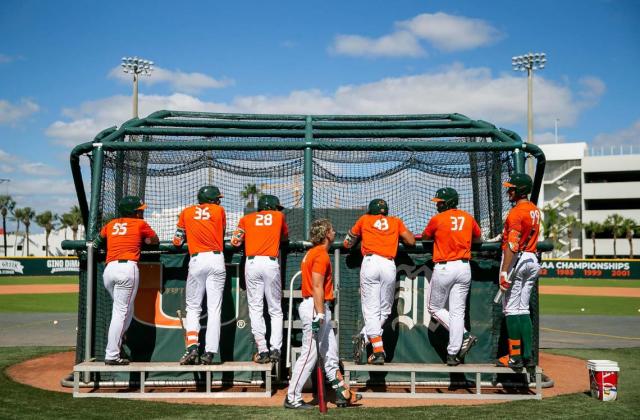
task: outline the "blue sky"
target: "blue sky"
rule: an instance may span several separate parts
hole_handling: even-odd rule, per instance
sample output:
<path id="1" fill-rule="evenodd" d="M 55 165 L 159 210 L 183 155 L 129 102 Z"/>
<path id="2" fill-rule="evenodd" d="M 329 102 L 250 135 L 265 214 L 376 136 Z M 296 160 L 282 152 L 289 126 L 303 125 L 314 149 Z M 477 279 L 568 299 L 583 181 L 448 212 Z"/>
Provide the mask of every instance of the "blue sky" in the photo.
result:
<path id="1" fill-rule="evenodd" d="M 0 185 L 0 193 L 10 193 L 20 205 L 63 212 L 76 202 L 68 166 L 69 151 L 76 144 L 91 140 L 101 129 L 124 122 L 131 114 L 131 80 L 119 70 L 121 56 L 136 55 L 156 62 L 157 70 L 140 84 L 140 116 L 162 109 L 288 113 L 460 113 L 514 130 L 526 138 L 526 76 L 511 70 L 511 56 L 531 52 L 547 52 L 548 66 L 534 76 L 535 142 L 554 142 L 554 121 L 559 118 L 559 141 L 584 141 L 596 145 L 624 144 L 640 147 L 640 82 L 637 74 L 640 67 L 640 2 L 632 0 L 538 1 L 516 7 L 514 1 L 238 1 L 234 2 L 164 1 L 2 1 L 0 5 L 0 177 L 12 180 Z"/>

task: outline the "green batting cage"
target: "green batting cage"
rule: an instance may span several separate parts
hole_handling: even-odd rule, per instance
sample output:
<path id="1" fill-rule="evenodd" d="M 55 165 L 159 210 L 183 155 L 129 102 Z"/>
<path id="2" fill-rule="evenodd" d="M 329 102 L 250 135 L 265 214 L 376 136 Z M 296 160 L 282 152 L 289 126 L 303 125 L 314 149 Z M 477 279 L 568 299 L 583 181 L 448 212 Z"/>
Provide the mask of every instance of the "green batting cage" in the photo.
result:
<path id="1" fill-rule="evenodd" d="M 412 233 L 419 235 L 437 210 L 430 200 L 441 187 L 454 187 L 460 195 L 459 207 L 475 216 L 486 239 L 499 235 L 509 204 L 502 184 L 512 172 L 523 172 L 527 157 L 537 160 L 532 199 L 537 202 L 545 164 L 544 154 L 535 145 L 523 143 L 516 133 L 457 114 L 419 115 L 261 115 L 160 111 L 142 119 L 134 119 L 99 133 L 93 141 L 79 145 L 71 152 L 71 167 L 87 233 L 85 241 L 67 242 L 65 247 L 78 250 L 81 261 L 77 348 L 76 361 L 103 360 L 112 302 L 103 285 L 104 250 L 94 252 L 91 244 L 102 225 L 116 214 L 118 201 L 125 195 L 139 195 L 148 205 L 145 218 L 162 240 L 159 247 L 144 249 L 140 265 L 141 277 L 132 324 L 126 336 L 125 348 L 134 361 L 177 361 L 185 348 L 180 316 L 185 317 L 185 285 L 189 256 L 185 247 L 177 249 L 170 244 L 180 210 L 195 203 L 199 187 L 215 184 L 224 195 L 222 202 L 227 214 L 227 237 L 244 214 L 254 211 L 259 194 L 278 195 L 290 229 L 290 245 L 281 251 L 285 329 L 282 367 L 290 366 L 302 333 L 293 321 L 288 329 L 287 313 L 296 314 L 299 265 L 307 246 L 307 231 L 314 218 L 330 218 L 338 233 L 332 252 L 337 292 L 335 322 L 341 359 L 353 359 L 352 337 L 363 327 L 359 290 L 360 250 L 346 251 L 340 248 L 342 239 L 373 197 L 387 200 L 391 214 L 401 217 Z M 418 241 L 417 247 L 399 250 L 396 304 L 384 328 L 385 349 L 393 362 L 442 363 L 446 358 L 447 332 L 430 319 L 427 308 L 431 267 L 431 243 Z M 472 262 L 472 284 L 467 307 L 467 326 L 480 340 L 467 357 L 467 363 L 493 363 L 498 355 L 507 352 L 501 307 L 491 301 L 496 292 L 500 254 L 498 242 L 476 245 Z M 220 358 L 224 361 L 250 361 L 255 348 L 250 330 L 241 252 L 226 244 L 227 278 L 223 302 Z M 159 384 L 191 383 L 200 379 L 194 374 L 158 373 L 147 378 Z M 361 371 L 351 379 L 387 383 L 405 380 L 407 374 L 392 372 L 369 376 Z M 225 382 L 260 381 L 259 373 L 225 373 L 216 379 Z M 104 383 L 135 380 L 130 374 L 103 374 L 97 379 Z M 531 301 L 537 359 L 538 302 L 536 290 Z M 82 177 L 81 162 L 87 158 L 90 164 L 90 180 Z M 440 377 L 422 373 L 425 382 Z M 286 381 L 287 369 L 282 369 L 281 378 Z"/>

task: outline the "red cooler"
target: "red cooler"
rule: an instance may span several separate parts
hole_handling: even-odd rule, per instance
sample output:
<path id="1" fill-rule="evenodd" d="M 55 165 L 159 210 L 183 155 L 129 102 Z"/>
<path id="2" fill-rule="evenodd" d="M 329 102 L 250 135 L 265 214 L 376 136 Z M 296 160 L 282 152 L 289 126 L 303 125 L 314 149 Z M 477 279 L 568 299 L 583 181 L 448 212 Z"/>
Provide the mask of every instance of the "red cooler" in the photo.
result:
<path id="1" fill-rule="evenodd" d="M 617 399 L 618 387 L 619 366 L 616 362 L 608 360 L 587 360 L 587 367 L 589 372 L 591 395 L 596 398 L 602 401 L 613 401 Z"/>

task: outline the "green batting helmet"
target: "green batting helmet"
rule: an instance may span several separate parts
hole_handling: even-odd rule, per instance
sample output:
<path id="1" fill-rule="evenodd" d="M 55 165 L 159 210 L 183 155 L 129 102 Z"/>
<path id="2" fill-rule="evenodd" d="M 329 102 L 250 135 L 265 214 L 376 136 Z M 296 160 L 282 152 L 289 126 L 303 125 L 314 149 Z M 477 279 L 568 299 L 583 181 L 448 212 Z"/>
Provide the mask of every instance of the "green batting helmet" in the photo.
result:
<path id="1" fill-rule="evenodd" d="M 382 199 L 374 199 L 369 203 L 368 208 L 368 212 L 366 213 L 373 215 L 380 215 L 378 214 L 387 215 L 388 213 L 388 205 L 386 201 Z"/>
<path id="2" fill-rule="evenodd" d="M 269 210 L 282 210 L 284 207 L 280 205 L 280 202 L 277 196 L 271 195 L 264 195 L 259 198 L 258 203 L 258 211 Z"/>
<path id="3" fill-rule="evenodd" d="M 532 192 L 532 180 L 530 176 L 526 174 L 522 173 L 515 173 L 510 176 L 508 181 L 503 183 L 503 186 L 515 189 L 516 194 L 521 195 L 526 195 Z"/>
<path id="4" fill-rule="evenodd" d="M 148 205 L 144 204 L 140 198 L 136 196 L 126 196 L 121 199 L 118 205 L 118 209 L 120 216 L 124 217 L 127 216 L 134 216 L 136 212 L 140 210 L 144 210 Z"/>
<path id="5" fill-rule="evenodd" d="M 443 211 L 457 207 L 459 199 L 458 192 L 454 189 L 449 187 L 445 187 L 437 190 L 434 198 L 431 199 L 431 201 L 436 202 L 442 202 L 443 204 L 441 207 Z"/>
<path id="6" fill-rule="evenodd" d="M 217 203 L 223 196 L 217 186 L 205 186 L 200 189 L 197 196 L 199 204 L 208 203 Z"/>

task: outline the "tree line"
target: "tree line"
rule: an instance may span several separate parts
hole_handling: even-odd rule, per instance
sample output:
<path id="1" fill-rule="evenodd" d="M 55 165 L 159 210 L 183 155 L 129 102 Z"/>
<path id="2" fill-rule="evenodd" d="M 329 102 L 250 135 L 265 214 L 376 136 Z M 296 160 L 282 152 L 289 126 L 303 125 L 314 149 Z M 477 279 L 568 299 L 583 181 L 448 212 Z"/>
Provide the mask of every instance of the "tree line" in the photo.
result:
<path id="1" fill-rule="evenodd" d="M 561 250 L 564 246 L 560 241 L 561 238 L 566 237 L 568 241 L 568 248 L 570 253 L 572 240 L 577 231 L 579 234 L 583 228 L 586 236 L 592 240 L 593 248 L 593 258 L 596 258 L 596 238 L 600 233 L 613 238 L 613 257 L 617 259 L 617 240 L 624 238 L 628 240 L 629 244 L 629 258 L 633 258 L 634 254 L 633 247 L 633 238 L 640 230 L 640 225 L 633 219 L 624 217 L 618 214 L 611 214 L 602 223 L 594 221 L 584 223 L 573 215 L 563 216 L 558 206 L 554 206 L 547 204 L 543 209 L 544 217 L 542 222 L 544 235 L 553 243 L 555 249 Z"/>
<path id="2" fill-rule="evenodd" d="M 47 256 L 49 256 L 49 237 L 52 231 L 58 231 L 68 228 L 72 229 L 73 239 L 76 240 L 79 229 L 82 224 L 82 217 L 78 206 L 72 206 L 69 212 L 59 215 L 48 210 L 42 212 L 37 214 L 31 207 L 26 207 L 18 208 L 15 200 L 9 195 L 0 195 L 0 213 L 2 217 L 3 239 L 2 247 L 4 250 L 4 256 L 7 256 L 7 231 L 6 227 L 7 219 L 16 223 L 16 235 L 20 234 L 20 226 L 24 226 L 25 231 L 26 249 L 27 256 L 29 253 L 29 246 L 30 242 L 29 238 L 30 226 L 34 222 L 45 230 L 45 251 Z"/>

